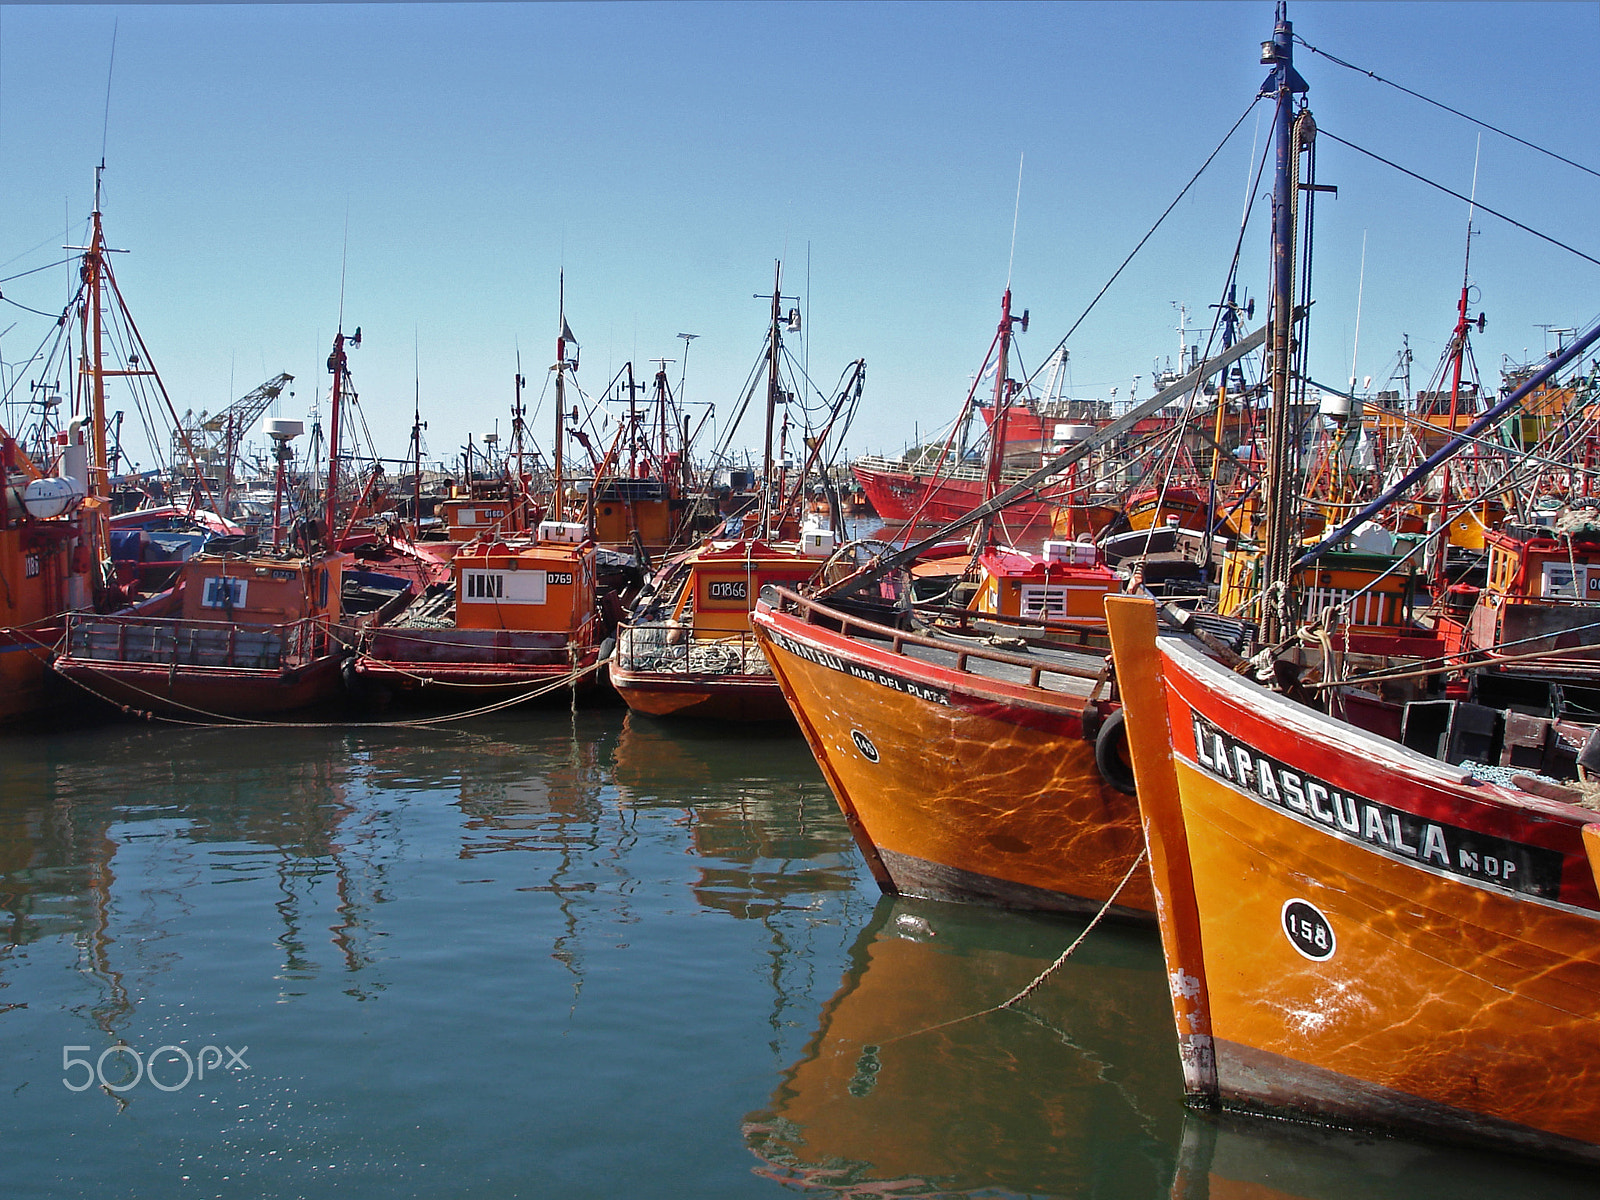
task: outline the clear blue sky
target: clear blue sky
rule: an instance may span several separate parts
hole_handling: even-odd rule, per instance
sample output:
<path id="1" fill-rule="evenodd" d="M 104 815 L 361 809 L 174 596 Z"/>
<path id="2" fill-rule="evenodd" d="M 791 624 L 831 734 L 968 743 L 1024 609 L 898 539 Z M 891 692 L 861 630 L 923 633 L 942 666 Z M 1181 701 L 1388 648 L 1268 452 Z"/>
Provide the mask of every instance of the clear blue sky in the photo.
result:
<path id="1" fill-rule="evenodd" d="M 785 292 L 803 294 L 811 374 L 830 384 L 851 358 L 867 359 L 866 397 L 848 449 L 891 451 L 953 416 L 990 340 L 1007 275 L 1033 322 L 1020 347 L 1025 367 L 1037 365 L 1256 94 L 1274 6 L 1242 2 L 1169 4 L 657 4 L 44 6 L 0 9 L 0 277 L 52 261 L 81 234 L 105 131 L 105 220 L 120 283 L 178 407 L 215 410 L 280 370 L 299 378 L 280 415 L 303 416 L 328 383 L 324 364 L 340 310 L 365 341 L 351 359 L 367 420 L 387 455 L 403 452 L 418 385 L 434 460 L 507 420 L 517 348 L 536 404 L 555 348 L 557 271 L 566 267 L 568 320 L 583 345 L 583 384 L 596 391 L 625 359 L 683 358 L 678 332 L 694 332 L 686 392 L 728 414 L 760 346 L 774 259 L 785 259 Z M 1600 4 L 1299 3 L 1289 11 L 1308 43 L 1600 169 L 1599 108 L 1586 67 L 1600 58 Z M 1367 254 L 1356 373 L 1385 379 L 1404 332 L 1415 350 L 1414 386 L 1424 386 L 1452 325 L 1467 222 L 1463 204 L 1324 141 L 1318 175 L 1340 191 L 1318 205 L 1313 373 L 1334 384 L 1350 376 L 1363 236 Z M 1177 301 L 1202 321 L 1218 294 L 1271 115 L 1263 102 L 1069 345 L 1074 393 L 1101 397 L 1177 353 Z M 1500 359 L 1543 353 L 1542 325 L 1585 326 L 1600 316 L 1600 269 L 1482 214 L 1470 271 L 1489 324 L 1476 346 L 1486 383 L 1497 384 Z M 1461 191 L 1472 188 L 1475 128 L 1301 49 L 1296 55 L 1320 126 Z M 1477 188 L 1481 201 L 1600 259 L 1596 178 L 1485 134 Z M 0 285 L 6 299 L 54 311 L 68 289 L 66 268 Z M 16 309 L 0 314 L 0 351 L 10 363 L 32 351 L 44 323 Z M 1265 232 L 1254 220 L 1242 277 L 1251 294 L 1265 294 Z M 117 25 L 108 124 L 105 82 Z M 548 442 L 548 400 L 534 434 Z M 1024 161 L 1013 257 L 1019 155 Z"/>

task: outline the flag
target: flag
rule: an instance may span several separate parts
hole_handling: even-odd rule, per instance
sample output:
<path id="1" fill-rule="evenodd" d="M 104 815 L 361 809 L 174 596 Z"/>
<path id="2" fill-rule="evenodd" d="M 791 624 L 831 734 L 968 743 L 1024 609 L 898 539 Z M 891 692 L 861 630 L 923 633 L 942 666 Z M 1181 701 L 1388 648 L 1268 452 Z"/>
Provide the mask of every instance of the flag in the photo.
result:
<path id="1" fill-rule="evenodd" d="M 575 371 L 578 367 L 580 345 L 570 329 L 569 325 L 563 316 L 560 342 L 563 348 L 561 356 L 569 368 Z"/>

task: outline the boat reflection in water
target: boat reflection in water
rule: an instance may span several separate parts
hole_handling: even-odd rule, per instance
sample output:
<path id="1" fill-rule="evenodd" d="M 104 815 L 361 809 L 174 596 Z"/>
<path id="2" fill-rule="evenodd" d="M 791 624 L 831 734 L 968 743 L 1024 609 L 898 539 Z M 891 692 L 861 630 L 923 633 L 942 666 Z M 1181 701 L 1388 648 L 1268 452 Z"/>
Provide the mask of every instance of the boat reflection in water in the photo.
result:
<path id="1" fill-rule="evenodd" d="M 1101 927 L 1047 983 L 1014 1010 L 972 1017 L 1013 996 L 1046 968 L 1082 927 L 1077 923 L 907 898 L 883 897 L 853 946 L 848 969 L 799 1061 L 785 1071 L 766 1111 L 750 1114 L 744 1126 L 745 1141 L 759 1161 L 756 1173 L 787 1185 L 845 1196 L 1040 1194 L 1157 1196 L 1167 1191 L 1184 1117 L 1180 1079 L 1170 1039 L 1160 1033 L 1166 994 L 1159 948 L 1146 934 Z"/>
<path id="2" fill-rule="evenodd" d="M 1578 1200 L 1596 1195 L 1595 1181 L 1580 1168 L 1549 1167 L 1498 1154 L 1429 1145 L 1289 1122 L 1260 1122 L 1234 1114 L 1189 1112 L 1186 1116 L 1169 1200 L 1437 1200 L 1463 1200 L 1493 1197 L 1538 1196 L 1540 1200 Z"/>

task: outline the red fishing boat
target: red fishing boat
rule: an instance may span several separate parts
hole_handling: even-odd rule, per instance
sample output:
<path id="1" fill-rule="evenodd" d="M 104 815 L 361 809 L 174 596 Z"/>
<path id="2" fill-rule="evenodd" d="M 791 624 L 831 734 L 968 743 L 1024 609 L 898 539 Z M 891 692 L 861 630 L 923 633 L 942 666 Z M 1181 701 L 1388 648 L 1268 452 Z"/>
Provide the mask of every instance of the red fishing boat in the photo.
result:
<path id="1" fill-rule="evenodd" d="M 163 607 L 149 606 L 111 615 L 73 614 L 54 669 L 89 693 L 123 709 L 157 712 L 176 719 L 205 721 L 278 716 L 326 703 L 341 697 L 341 668 L 362 628 L 392 616 L 408 601 L 414 588 L 411 580 L 358 569 L 353 554 L 315 543 L 311 526 L 302 526 L 298 546 L 287 545 L 275 513 L 274 545 L 263 550 L 253 537 L 213 542 L 183 563 L 179 581 Z M 339 527 L 338 476 L 341 404 L 350 380 L 344 333 L 338 331 L 328 363 L 333 376 L 325 514 L 320 527 L 324 544 Z M 279 491 L 281 500 L 284 454 L 279 454 Z M 349 344 L 359 346 L 359 329 Z"/>

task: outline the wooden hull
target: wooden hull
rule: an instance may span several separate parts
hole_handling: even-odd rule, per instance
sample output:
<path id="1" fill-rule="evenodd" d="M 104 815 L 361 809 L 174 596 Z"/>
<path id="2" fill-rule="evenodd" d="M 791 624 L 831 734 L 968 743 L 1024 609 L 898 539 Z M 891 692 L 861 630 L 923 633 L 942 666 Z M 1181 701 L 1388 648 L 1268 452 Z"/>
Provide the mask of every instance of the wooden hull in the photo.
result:
<path id="1" fill-rule="evenodd" d="M 1049 911 L 1094 912 L 1109 898 L 1143 846 L 1135 800 L 1105 784 L 1096 765 L 1094 744 L 1084 738 L 1083 716 L 1092 684 L 1078 680 L 1066 691 L 995 680 L 896 653 L 888 643 L 847 636 L 762 604 L 752 618 L 768 660 L 879 884 L 885 891 Z M 1148 874 L 1141 870 L 1124 890 L 1114 911 L 1120 916 L 1148 920 L 1154 908 Z"/>
<path id="2" fill-rule="evenodd" d="M 1191 1092 L 1228 1107 L 1600 1162 L 1600 898 L 1585 843 L 1594 812 L 1490 784 L 1465 782 L 1463 772 L 1327 718 L 1241 679 L 1180 642 L 1154 643 L 1154 617 L 1135 625 L 1136 600 L 1109 601 L 1119 678 L 1159 677 L 1148 696 L 1123 688 L 1131 743 L 1156 875 L 1178 1027 Z"/>
<path id="3" fill-rule="evenodd" d="M 472 704 L 491 702 L 569 680 L 574 671 L 594 666 L 600 654 L 596 645 L 569 646 L 564 635 L 533 631 L 381 628 L 370 633 L 353 668 L 365 700 L 399 699 Z M 577 687 L 593 687 L 600 673 L 592 670 L 577 682 Z"/>
<path id="4" fill-rule="evenodd" d="M 632 711 L 658 717 L 675 717 L 734 722 L 790 722 L 793 717 L 777 683 L 771 675 L 713 675 L 669 674 L 622 670 L 614 661 L 609 668 L 611 685 Z"/>
<path id="5" fill-rule="evenodd" d="M 271 717 L 317 707 L 342 698 L 341 655 L 326 655 L 301 667 L 275 671 L 244 668 L 179 666 L 175 669 L 152 664 L 59 659 L 55 670 L 90 693 L 114 705 L 136 712 L 151 712 L 181 720 L 204 721 L 212 718 Z"/>

